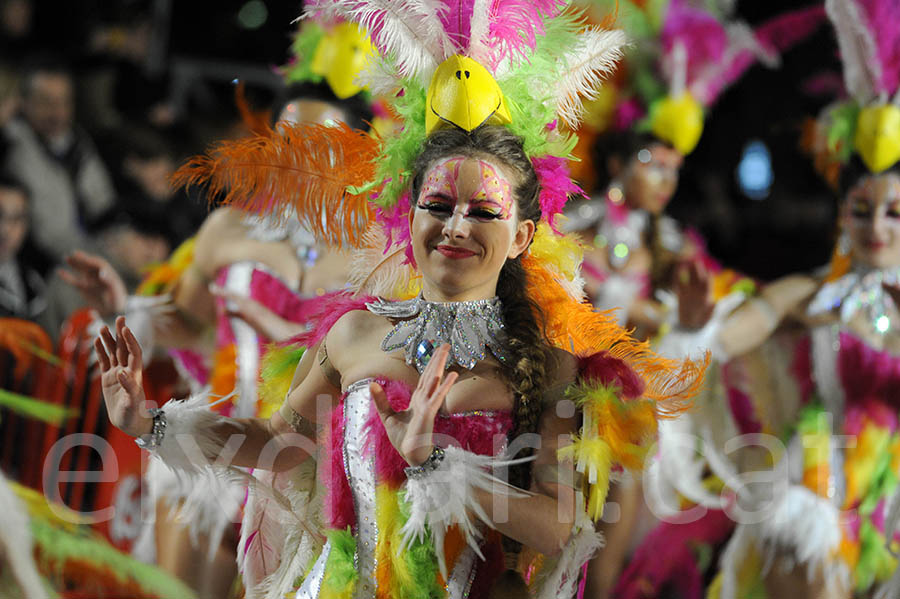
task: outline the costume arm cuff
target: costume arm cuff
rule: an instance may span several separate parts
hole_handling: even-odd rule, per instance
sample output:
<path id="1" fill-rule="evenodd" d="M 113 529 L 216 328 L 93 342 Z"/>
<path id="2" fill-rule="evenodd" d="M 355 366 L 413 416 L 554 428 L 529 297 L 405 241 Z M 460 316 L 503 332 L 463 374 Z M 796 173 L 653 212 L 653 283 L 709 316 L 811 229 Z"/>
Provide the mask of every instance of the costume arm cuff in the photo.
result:
<path id="1" fill-rule="evenodd" d="M 187 400 L 171 400 L 154 417 L 154 431 L 136 440 L 138 444 L 179 474 L 194 474 L 218 459 L 226 445 L 215 430 L 228 420 L 212 410 L 207 393 L 190 396 Z M 158 423 L 161 419 L 165 424 L 160 432 Z"/>
<path id="2" fill-rule="evenodd" d="M 491 520 L 477 500 L 476 491 L 485 491 L 494 495 L 505 495 L 511 497 L 526 497 L 527 493 L 511 486 L 491 473 L 491 469 L 511 466 L 533 458 L 526 458 L 514 460 L 478 455 L 453 446 L 444 449 L 444 459 L 426 475 L 408 479 L 406 483 L 405 497 L 410 506 L 409 518 L 401 530 L 404 545 L 408 546 L 413 540 L 421 540 L 430 532 L 442 574 L 446 577 L 446 565 L 443 553 L 444 537 L 447 528 L 457 525 L 468 543 L 479 556 L 484 559 L 479 547 L 480 532 L 476 521 L 472 517 L 472 513 L 489 526 L 493 526 Z"/>

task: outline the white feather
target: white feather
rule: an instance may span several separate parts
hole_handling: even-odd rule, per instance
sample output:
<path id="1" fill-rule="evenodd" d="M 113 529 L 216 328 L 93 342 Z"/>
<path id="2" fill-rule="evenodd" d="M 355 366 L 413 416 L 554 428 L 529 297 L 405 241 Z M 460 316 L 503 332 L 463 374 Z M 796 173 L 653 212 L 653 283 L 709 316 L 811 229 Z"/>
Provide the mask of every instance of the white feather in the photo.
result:
<path id="1" fill-rule="evenodd" d="M 483 65 L 488 65 L 491 58 L 490 33 L 490 13 L 492 4 L 492 0 L 474 0 L 473 5 L 473 11 L 470 23 L 470 42 L 468 50 L 469 56 Z"/>
<path id="2" fill-rule="evenodd" d="M 579 577 L 582 568 L 604 544 L 603 535 L 595 530 L 594 526 L 583 507 L 579 506 L 576 523 L 573 527 L 573 532 L 560 555 L 553 564 L 545 564 L 533 585 L 537 592 L 536 599 L 547 599 L 570 598 L 575 597 L 578 589 Z"/>
<path id="3" fill-rule="evenodd" d="M 875 99 L 881 74 L 881 67 L 878 57 L 877 47 L 871 31 L 865 26 L 859 7 L 854 0 L 826 0 L 825 5 L 827 15 L 834 25 L 837 35 L 839 48 L 843 64 L 845 86 L 848 92 L 861 104 L 866 104 Z"/>
<path id="4" fill-rule="evenodd" d="M 412 281 L 416 274 L 411 265 L 404 265 L 405 255 L 404 251 L 395 245 L 385 254 L 384 249 L 387 241 L 384 233 L 380 226 L 374 225 L 364 234 L 364 248 L 355 251 L 350 261 L 348 279 L 349 288 L 358 294 L 373 295 L 390 299 L 402 299 L 399 293 L 404 290 L 409 290 Z"/>
<path id="5" fill-rule="evenodd" d="M 447 579 L 447 570 L 443 548 L 446 529 L 456 524 L 471 548 L 484 560 L 479 545 L 480 533 L 478 523 L 471 518 L 472 514 L 488 525 L 492 525 L 485 511 L 475 499 L 474 489 L 487 491 L 497 496 L 526 497 L 526 493 L 508 485 L 490 472 L 492 468 L 506 467 L 534 459 L 526 458 L 510 460 L 497 457 L 479 455 L 452 446 L 445 449 L 445 456 L 436 470 L 421 478 L 408 479 L 406 483 L 405 498 L 410 504 L 410 517 L 401 529 L 402 541 L 406 547 L 414 539 L 421 539 L 430 535 L 434 545 L 442 575 Z"/>
<path id="6" fill-rule="evenodd" d="M 251 485 L 241 528 L 241 536 L 237 552 L 239 569 L 244 581 L 247 599 L 260 599 L 268 597 L 282 597 L 294 590 L 293 583 L 304 572 L 315 550 L 321 547 L 320 537 L 308 530 L 319 528 L 312 505 L 315 486 L 315 460 L 308 460 L 288 472 L 279 473 L 257 470 L 253 475 L 258 482 Z"/>
<path id="7" fill-rule="evenodd" d="M 401 76 L 419 79 L 426 86 L 435 68 L 447 55 L 452 45 L 440 19 L 440 13 L 446 9 L 445 5 L 437 0 L 338 0 L 331 2 L 314 3 L 313 7 L 322 7 L 326 13 L 337 14 L 364 27 L 383 54 L 393 59 Z"/>
<path id="8" fill-rule="evenodd" d="M 394 64 L 382 57 L 378 56 L 369 61 L 366 66 L 356 77 L 355 82 L 359 85 L 367 89 L 369 93 L 376 97 L 392 97 L 403 85 L 402 78 L 397 71 Z"/>
<path id="9" fill-rule="evenodd" d="M 32 553 L 32 539 L 29 527 L 29 517 L 24 507 L 6 481 L 0 472 L 0 594 L 11 599 L 22 597 L 29 599 L 44 599 L 48 596 L 37 570 Z M 11 582 L 13 588 L 8 587 L 6 582 Z M 11 581 L 6 577 L 11 574 Z"/>
<path id="10" fill-rule="evenodd" d="M 622 56 L 623 48 L 628 41 L 623 31 L 617 30 L 607 30 L 596 27 L 591 27 L 580 34 L 576 46 L 564 56 L 564 69 L 558 83 L 556 98 L 557 111 L 561 119 L 572 129 L 577 129 L 583 113 L 582 97 L 592 99 L 596 98 L 602 80 L 613 71 L 617 62 Z"/>

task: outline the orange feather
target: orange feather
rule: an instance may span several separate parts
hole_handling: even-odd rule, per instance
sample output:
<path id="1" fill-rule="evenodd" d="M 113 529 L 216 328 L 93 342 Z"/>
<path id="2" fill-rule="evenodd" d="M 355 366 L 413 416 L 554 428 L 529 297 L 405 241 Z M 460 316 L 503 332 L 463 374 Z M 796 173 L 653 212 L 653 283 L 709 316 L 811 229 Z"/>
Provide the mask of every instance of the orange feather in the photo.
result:
<path id="1" fill-rule="evenodd" d="M 52 343 L 46 332 L 38 325 L 32 322 L 13 318 L 0 318 L 0 347 L 11 353 L 15 362 L 14 375 L 17 381 L 21 380 L 31 367 L 35 357 L 43 355 L 48 356 L 52 354 Z"/>
<path id="2" fill-rule="evenodd" d="M 261 135 L 267 135 L 271 130 L 270 124 L 272 114 L 270 110 L 260 111 L 254 111 L 250 106 L 245 93 L 245 83 L 241 80 L 235 88 L 235 103 L 244 124 L 251 133 Z"/>
<path id="3" fill-rule="evenodd" d="M 566 292 L 553 274 L 527 253 L 523 260 L 528 280 L 528 294 L 540 307 L 546 320 L 546 333 L 551 343 L 580 357 L 585 357 L 603 351 L 624 361 L 639 374 L 646 384 L 644 398 L 656 401 L 656 412 L 661 417 L 672 418 L 687 410 L 702 385 L 705 371 L 710 359 L 709 354 L 701 361 L 667 359 L 653 352 L 648 343 L 638 341 L 616 322 L 610 311 L 598 312 L 589 303 L 579 302 Z"/>
<path id="4" fill-rule="evenodd" d="M 364 231 L 375 218 L 366 192 L 351 193 L 350 189 L 362 186 L 374 179 L 376 158 L 379 151 L 379 142 L 368 134 L 341 123 L 333 127 L 313 123 L 279 126 L 277 133 L 270 128 L 265 134 L 222 142 L 214 146 L 204 155 L 194 157 L 174 174 L 172 181 L 177 186 L 208 185 L 210 199 L 221 196 L 224 204 L 252 212 L 282 216 L 287 208 L 293 208 L 302 225 L 322 241 L 335 246 L 361 247 Z"/>

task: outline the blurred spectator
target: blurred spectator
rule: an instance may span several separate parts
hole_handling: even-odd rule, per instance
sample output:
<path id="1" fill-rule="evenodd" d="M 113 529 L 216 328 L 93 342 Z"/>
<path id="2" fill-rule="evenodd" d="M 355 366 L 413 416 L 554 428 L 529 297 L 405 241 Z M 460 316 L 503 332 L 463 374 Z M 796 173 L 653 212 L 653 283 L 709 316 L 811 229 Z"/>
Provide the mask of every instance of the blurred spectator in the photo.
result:
<path id="1" fill-rule="evenodd" d="M 94 224 L 113 207 L 114 190 L 109 176 L 90 139 L 74 122 L 73 82 L 70 73 L 64 68 L 47 63 L 29 69 L 22 79 L 22 117 L 7 123 L 5 130 L 12 143 L 6 165 L 8 170 L 23 181 L 31 196 L 32 232 L 39 247 L 58 260 L 76 249 L 97 249 L 89 236 Z"/>
<path id="2" fill-rule="evenodd" d="M 12 70 L 4 66 L 0 65 L 0 166 L 6 163 L 9 150 L 11 143 L 6 134 L 4 128 L 7 123 L 11 120 L 18 111 L 20 102 L 18 78 Z"/>
<path id="3" fill-rule="evenodd" d="M 45 312 L 47 307 L 46 286 L 42 277 L 24 256 L 23 250 L 28 232 L 28 193 L 24 185 L 9 176 L 0 174 L 0 317 L 12 317 L 33 320 L 40 318 Z"/>
<path id="4" fill-rule="evenodd" d="M 33 20 L 33 3 L 29 0 L 0 0 L 0 55 L 6 60 L 20 60 L 24 56 L 33 51 L 35 42 L 32 30 Z"/>
<path id="5" fill-rule="evenodd" d="M 189 197 L 185 190 L 172 188 L 168 180 L 176 169 L 175 153 L 166 138 L 151 130 L 134 127 L 120 129 L 104 146 L 108 152 L 106 162 L 110 167 L 119 198 L 119 209 L 139 228 L 146 232 L 153 232 L 163 236 L 171 247 L 175 247 L 197 231 L 208 213 L 206 202 L 195 197 L 198 189 Z"/>

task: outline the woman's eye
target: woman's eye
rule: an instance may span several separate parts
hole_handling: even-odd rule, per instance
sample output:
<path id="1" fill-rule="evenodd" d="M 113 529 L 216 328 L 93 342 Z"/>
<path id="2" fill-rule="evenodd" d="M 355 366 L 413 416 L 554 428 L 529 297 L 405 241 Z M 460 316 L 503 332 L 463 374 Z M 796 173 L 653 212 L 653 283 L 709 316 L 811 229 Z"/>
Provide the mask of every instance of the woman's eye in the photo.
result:
<path id="1" fill-rule="evenodd" d="M 430 212 L 430 213 L 443 215 L 452 213 L 452 209 L 450 205 L 444 203 L 436 202 L 429 202 L 419 206 L 421 208 L 426 210 Z"/>
<path id="2" fill-rule="evenodd" d="M 893 218 L 895 219 L 900 218 L 900 205 L 896 205 L 888 207 L 886 214 L 889 218 Z"/>
<path id="3" fill-rule="evenodd" d="M 469 211 L 468 216 L 480 219 L 484 219 L 488 220 L 500 218 L 501 214 L 497 212 L 495 212 L 485 209 L 477 209 Z"/>
<path id="4" fill-rule="evenodd" d="M 870 216 L 872 211 L 870 205 L 865 202 L 857 202 L 852 205 L 851 210 L 851 214 L 855 217 L 866 217 Z"/>

